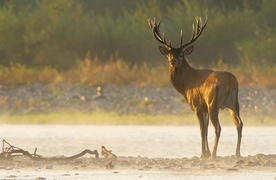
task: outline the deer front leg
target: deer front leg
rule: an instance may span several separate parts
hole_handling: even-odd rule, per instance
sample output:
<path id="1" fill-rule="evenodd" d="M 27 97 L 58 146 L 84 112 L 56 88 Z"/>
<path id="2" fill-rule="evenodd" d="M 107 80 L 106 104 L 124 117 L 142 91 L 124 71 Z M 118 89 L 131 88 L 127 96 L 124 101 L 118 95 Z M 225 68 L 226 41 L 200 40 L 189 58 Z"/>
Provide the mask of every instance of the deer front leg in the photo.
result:
<path id="1" fill-rule="evenodd" d="M 208 122 L 206 122 L 206 117 L 203 112 L 204 111 L 198 110 L 196 110 L 196 115 L 198 119 L 199 127 L 200 125 L 201 141 L 201 156 L 199 157 L 204 158 L 208 158 L 210 155 L 210 151 L 208 146 L 207 135 Z"/>
<path id="2" fill-rule="evenodd" d="M 208 113 L 204 113 L 205 127 L 206 134 L 205 143 L 205 147 L 206 157 L 210 157 L 211 155 L 211 153 L 209 149 L 208 142 L 208 129 L 209 121 L 209 117 Z"/>

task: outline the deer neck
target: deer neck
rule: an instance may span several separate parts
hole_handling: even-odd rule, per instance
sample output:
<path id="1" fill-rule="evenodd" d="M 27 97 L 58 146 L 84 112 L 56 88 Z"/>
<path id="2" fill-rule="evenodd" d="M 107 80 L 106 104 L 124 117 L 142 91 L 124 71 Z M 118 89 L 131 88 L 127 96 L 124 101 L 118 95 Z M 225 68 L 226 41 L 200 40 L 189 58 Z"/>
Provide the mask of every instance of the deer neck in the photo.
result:
<path id="1" fill-rule="evenodd" d="M 176 67 L 170 67 L 170 81 L 175 88 L 179 93 L 184 94 L 186 90 L 190 87 L 193 82 L 191 81 L 192 77 L 196 74 L 196 69 L 195 69 L 189 65 L 185 59 L 184 59 L 181 65 L 181 66 L 174 68 Z"/>

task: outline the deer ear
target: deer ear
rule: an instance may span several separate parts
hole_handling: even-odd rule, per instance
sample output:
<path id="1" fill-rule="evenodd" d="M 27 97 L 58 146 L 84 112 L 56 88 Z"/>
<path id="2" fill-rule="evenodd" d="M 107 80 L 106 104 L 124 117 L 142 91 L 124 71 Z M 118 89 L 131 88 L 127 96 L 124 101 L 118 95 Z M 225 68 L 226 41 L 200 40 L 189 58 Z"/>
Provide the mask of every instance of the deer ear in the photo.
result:
<path id="1" fill-rule="evenodd" d="M 190 47 L 185 48 L 183 52 L 184 52 L 184 55 L 188 55 L 192 53 L 194 48 L 194 46 L 190 46 Z"/>
<path id="2" fill-rule="evenodd" d="M 160 46 L 159 47 L 160 52 L 164 55 L 168 55 L 169 53 L 168 49 L 164 47 Z"/>

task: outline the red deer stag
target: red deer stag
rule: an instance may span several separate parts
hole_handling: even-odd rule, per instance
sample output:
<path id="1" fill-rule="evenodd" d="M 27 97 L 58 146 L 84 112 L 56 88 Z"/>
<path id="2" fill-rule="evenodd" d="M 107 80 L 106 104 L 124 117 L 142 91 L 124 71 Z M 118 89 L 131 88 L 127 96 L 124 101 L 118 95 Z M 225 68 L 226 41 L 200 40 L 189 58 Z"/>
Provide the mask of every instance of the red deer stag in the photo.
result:
<path id="1" fill-rule="evenodd" d="M 159 46 L 159 49 L 162 54 L 167 56 L 170 71 L 169 78 L 171 83 L 178 92 L 184 96 L 190 107 L 196 114 L 200 128 L 202 144 L 201 154 L 201 158 L 215 158 L 217 154 L 217 148 L 221 132 L 221 128 L 218 117 L 219 111 L 221 109 L 227 108 L 236 126 L 238 136 L 235 156 L 240 157 L 240 148 L 243 124 L 239 114 L 238 91 L 238 83 L 236 77 L 232 74 L 228 72 L 216 71 L 205 69 L 195 69 L 188 64 L 184 56 L 191 54 L 194 48 L 193 46 L 188 46 L 191 44 L 201 35 L 207 23 L 207 17 L 203 25 L 201 18 L 196 17 L 196 25 L 193 24 L 193 32 L 190 40 L 184 44 L 182 42 L 182 30 L 181 32 L 179 49 L 172 47 L 170 40 L 167 44 L 164 33 L 161 37 L 159 30 L 159 28 L 162 18 L 157 25 L 154 17 L 153 21 L 149 18 L 148 23 L 152 30 L 154 37 L 166 47 Z M 209 148 L 207 139 L 208 131 L 209 117 L 215 129 L 215 137 L 213 149 L 211 155 Z"/>

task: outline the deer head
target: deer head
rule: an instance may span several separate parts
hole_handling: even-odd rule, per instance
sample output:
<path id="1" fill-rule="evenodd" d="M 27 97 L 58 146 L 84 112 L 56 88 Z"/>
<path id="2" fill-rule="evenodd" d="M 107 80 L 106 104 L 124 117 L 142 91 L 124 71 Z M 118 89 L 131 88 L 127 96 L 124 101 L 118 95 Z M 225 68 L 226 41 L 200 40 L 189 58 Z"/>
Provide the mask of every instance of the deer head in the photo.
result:
<path id="1" fill-rule="evenodd" d="M 191 54 L 194 48 L 193 46 L 188 46 L 191 44 L 200 36 L 206 26 L 207 22 L 207 14 L 206 17 L 204 24 L 202 22 L 201 18 L 197 17 L 196 18 L 196 24 L 192 26 L 193 28 L 193 32 L 191 37 L 190 40 L 183 44 L 182 41 L 182 31 L 181 29 L 180 38 L 180 46 L 177 48 L 173 48 L 171 44 L 171 42 L 169 39 L 169 43 L 166 42 L 165 33 L 163 33 L 163 38 L 160 34 L 159 29 L 162 19 L 157 24 L 155 18 L 153 20 L 149 19 L 148 21 L 149 25 L 151 28 L 154 36 L 157 40 L 158 41 L 166 47 L 160 46 L 159 45 L 159 49 L 162 54 L 167 56 L 167 57 L 170 67 L 175 68 L 176 68 L 182 65 L 183 61 L 185 60 L 184 56 L 187 55 Z"/>

